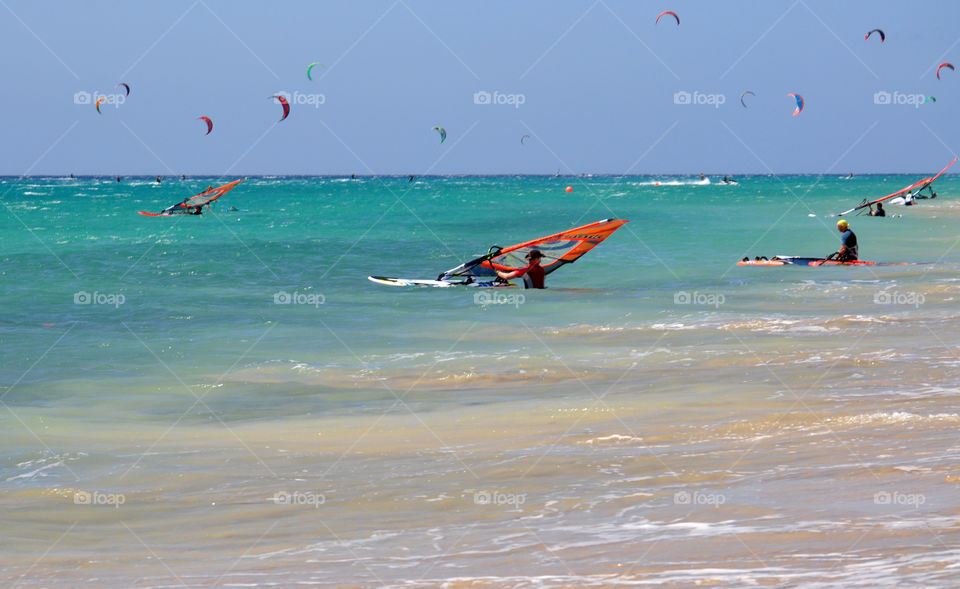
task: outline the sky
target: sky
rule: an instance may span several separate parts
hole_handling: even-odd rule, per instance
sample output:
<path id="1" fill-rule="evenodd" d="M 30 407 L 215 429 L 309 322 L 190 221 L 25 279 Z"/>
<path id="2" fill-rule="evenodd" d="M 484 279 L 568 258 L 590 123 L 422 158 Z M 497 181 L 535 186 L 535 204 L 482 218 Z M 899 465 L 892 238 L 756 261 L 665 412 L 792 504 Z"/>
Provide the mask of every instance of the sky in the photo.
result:
<path id="1" fill-rule="evenodd" d="M 4 50 L 0 174 L 209 175 L 564 174 L 935 173 L 960 151 L 960 70 L 935 73 L 939 62 L 960 62 L 960 2 L 767 0 L 739 1 L 537 0 L 468 2 L 397 0 L 350 2 L 271 2 L 198 0 L 153 2 L 48 2 L 4 0 L 0 4 L 0 49 Z M 292 111 L 285 121 L 274 94 L 289 95 Z M 804 96 L 805 109 L 795 117 L 792 92 Z M 863 36 L 874 27 L 885 30 L 886 42 Z M 668 16 L 655 23 L 663 9 L 678 13 L 680 25 Z M 215 128 L 208 136 L 200 115 L 211 117 Z M 120 81 L 132 87 L 127 98 L 116 88 Z M 442 144 L 434 126 L 444 126 L 448 136 Z M 322 62 L 307 80 L 306 69 L 311 62 Z M 99 115 L 92 101 L 105 94 Z"/>

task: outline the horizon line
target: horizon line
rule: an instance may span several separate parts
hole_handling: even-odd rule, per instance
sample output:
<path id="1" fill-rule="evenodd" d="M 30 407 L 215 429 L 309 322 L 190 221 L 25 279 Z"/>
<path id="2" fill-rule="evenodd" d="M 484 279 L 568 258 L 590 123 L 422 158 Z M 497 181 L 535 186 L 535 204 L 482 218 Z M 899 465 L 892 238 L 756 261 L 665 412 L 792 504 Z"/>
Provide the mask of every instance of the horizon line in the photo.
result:
<path id="1" fill-rule="evenodd" d="M 324 174 L 287 173 L 279 174 L 266 173 L 254 174 L 227 174 L 205 173 L 183 174 L 107 174 L 103 173 L 31 174 L 22 175 L 0 174 L 0 179 L 44 178 L 71 179 L 92 178 L 153 179 L 184 180 L 194 178 L 216 178 L 231 177 L 254 178 L 344 178 L 348 179 L 397 178 L 431 178 L 486 177 L 496 178 L 511 177 L 556 178 L 588 178 L 592 177 L 615 178 L 650 178 L 663 176 L 696 177 L 702 175 L 708 178 L 739 177 L 806 176 L 842 177 L 925 174 L 929 171 L 905 171 L 833 173 L 791 171 L 774 173 L 759 173 L 755 172 L 743 173 L 660 172 L 636 174 L 606 173 L 566 173 L 562 174 L 518 173 L 475 173 L 419 174 L 401 173 L 369 174 L 340 173 Z M 944 176 L 960 174 L 945 172 Z"/>

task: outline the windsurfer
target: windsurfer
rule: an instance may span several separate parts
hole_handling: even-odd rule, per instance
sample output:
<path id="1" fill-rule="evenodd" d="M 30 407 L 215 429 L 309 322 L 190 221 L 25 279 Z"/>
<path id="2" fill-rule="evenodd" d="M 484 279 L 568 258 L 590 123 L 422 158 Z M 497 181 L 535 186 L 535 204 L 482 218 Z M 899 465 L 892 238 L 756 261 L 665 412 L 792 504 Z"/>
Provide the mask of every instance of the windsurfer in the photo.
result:
<path id="1" fill-rule="evenodd" d="M 539 250 L 534 249 L 527 254 L 526 258 L 529 262 L 527 265 L 511 272 L 505 272 L 498 270 L 497 275 L 504 280 L 509 280 L 522 277 L 526 288 L 536 288 L 540 289 L 545 288 L 544 282 L 545 274 L 545 270 L 539 265 L 543 255 Z"/>
<path id="2" fill-rule="evenodd" d="M 878 202 L 877 204 L 877 209 L 874 211 L 871 204 L 869 208 L 870 209 L 869 216 L 885 217 L 886 213 L 883 208 L 882 203 Z"/>
<path id="3" fill-rule="evenodd" d="M 858 250 L 857 239 L 846 220 L 842 219 L 837 222 L 837 229 L 842 233 L 841 238 L 841 246 L 839 250 L 827 258 L 842 262 L 854 261 L 858 259 Z"/>

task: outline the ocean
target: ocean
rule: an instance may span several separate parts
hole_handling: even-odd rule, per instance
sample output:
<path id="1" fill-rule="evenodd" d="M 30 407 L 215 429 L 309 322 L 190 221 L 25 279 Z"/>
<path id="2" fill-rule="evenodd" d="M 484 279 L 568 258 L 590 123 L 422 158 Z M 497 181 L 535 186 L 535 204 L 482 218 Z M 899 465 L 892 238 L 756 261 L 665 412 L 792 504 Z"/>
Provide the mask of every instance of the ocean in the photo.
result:
<path id="1" fill-rule="evenodd" d="M 957 513 L 960 339 L 960 180 L 948 175 L 936 181 L 939 198 L 910 207 L 889 206 L 887 218 L 848 215 L 862 258 L 887 265 L 848 267 L 744 267 L 735 265 L 744 256 L 825 256 L 840 247 L 833 214 L 910 184 L 917 176 L 744 176 L 735 187 L 691 177 L 250 177 L 200 216 L 143 217 L 232 178 L 0 178 L 0 456 L 3 549 L 0 576 L 6 586 L 170 587 L 174 586 L 541 587 L 804 585 L 809 587 L 956 586 L 960 581 L 960 517 Z M 548 276 L 546 290 L 506 290 L 394 288 L 371 283 L 367 275 L 428 279 L 486 251 L 610 217 L 631 221 L 584 257 Z"/>

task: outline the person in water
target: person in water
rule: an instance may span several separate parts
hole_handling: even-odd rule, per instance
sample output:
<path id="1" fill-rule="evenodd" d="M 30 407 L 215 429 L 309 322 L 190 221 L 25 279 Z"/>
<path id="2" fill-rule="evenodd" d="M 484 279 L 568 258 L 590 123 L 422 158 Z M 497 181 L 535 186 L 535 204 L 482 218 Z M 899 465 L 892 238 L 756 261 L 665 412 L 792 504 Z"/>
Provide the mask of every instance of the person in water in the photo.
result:
<path id="1" fill-rule="evenodd" d="M 156 183 L 162 183 L 162 180 L 160 175 L 158 175 L 156 179 Z"/>
<path id="2" fill-rule="evenodd" d="M 202 213 L 203 205 L 199 205 L 201 206 L 192 207 L 188 207 L 188 209 L 191 209 L 188 214 L 195 215 L 201 215 Z"/>
<path id="3" fill-rule="evenodd" d="M 882 203 L 877 203 L 877 209 L 874 211 L 871 204 L 869 208 L 870 209 L 869 216 L 885 217 L 886 215 L 885 211 L 883 208 Z"/>
<path id="4" fill-rule="evenodd" d="M 541 289 L 545 288 L 544 282 L 545 276 L 545 272 L 540 263 L 543 256 L 539 250 L 534 249 L 527 254 L 526 258 L 529 262 L 527 265 L 509 273 L 497 270 L 497 275 L 504 280 L 509 280 L 522 277 L 526 288 L 536 288 Z"/>
<path id="5" fill-rule="evenodd" d="M 850 228 L 849 224 L 846 220 L 842 219 L 837 222 L 838 231 L 842 232 L 841 239 L 841 248 L 827 259 L 832 258 L 840 262 L 854 261 L 858 259 L 858 248 L 856 236 Z"/>

